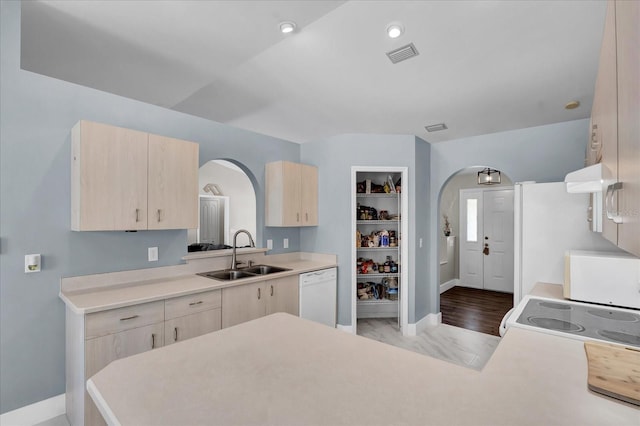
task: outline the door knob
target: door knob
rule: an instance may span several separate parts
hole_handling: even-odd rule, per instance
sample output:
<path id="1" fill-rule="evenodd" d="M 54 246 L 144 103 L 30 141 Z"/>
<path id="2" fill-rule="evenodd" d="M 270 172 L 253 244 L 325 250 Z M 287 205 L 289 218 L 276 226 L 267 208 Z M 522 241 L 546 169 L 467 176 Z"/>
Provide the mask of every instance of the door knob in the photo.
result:
<path id="1" fill-rule="evenodd" d="M 490 253 L 488 244 L 485 243 L 483 251 L 483 254 L 488 256 L 489 254 Z"/>

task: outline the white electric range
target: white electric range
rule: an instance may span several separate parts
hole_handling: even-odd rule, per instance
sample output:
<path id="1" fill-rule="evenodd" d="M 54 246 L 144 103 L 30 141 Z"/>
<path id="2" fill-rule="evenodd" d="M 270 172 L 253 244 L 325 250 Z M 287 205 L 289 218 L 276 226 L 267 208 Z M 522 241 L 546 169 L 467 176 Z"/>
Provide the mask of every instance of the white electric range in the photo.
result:
<path id="1" fill-rule="evenodd" d="M 612 343 L 640 347 L 640 310 L 613 307 L 588 303 L 554 299 L 528 295 L 527 294 L 512 312 L 506 316 L 505 328 L 516 327 L 582 340 L 597 340 Z"/>

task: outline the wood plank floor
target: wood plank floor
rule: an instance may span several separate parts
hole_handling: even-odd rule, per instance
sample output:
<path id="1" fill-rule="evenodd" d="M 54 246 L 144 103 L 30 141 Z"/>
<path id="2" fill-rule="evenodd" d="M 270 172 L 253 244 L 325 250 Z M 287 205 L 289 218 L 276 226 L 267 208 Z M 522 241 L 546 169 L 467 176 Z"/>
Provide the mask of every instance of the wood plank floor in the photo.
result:
<path id="1" fill-rule="evenodd" d="M 512 293 L 505 293 L 457 286 L 448 290 L 440 295 L 440 307 L 442 314 L 442 323 L 496 336 L 499 336 L 499 325 L 504 316 L 513 306 L 513 297 Z"/>

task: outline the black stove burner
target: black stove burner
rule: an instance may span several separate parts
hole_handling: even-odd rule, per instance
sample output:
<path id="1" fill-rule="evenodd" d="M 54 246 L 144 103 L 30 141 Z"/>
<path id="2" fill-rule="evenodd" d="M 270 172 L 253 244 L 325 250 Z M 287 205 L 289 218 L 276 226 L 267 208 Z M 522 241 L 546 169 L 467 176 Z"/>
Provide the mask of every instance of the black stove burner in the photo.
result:
<path id="1" fill-rule="evenodd" d="M 640 336 L 633 335 L 625 333 L 605 330 L 597 330 L 597 334 L 606 339 L 609 339 L 618 342 L 631 345 L 640 346 Z"/>
<path id="2" fill-rule="evenodd" d="M 573 332 L 581 332 L 585 330 L 583 326 L 566 321 L 552 318 L 542 317 L 528 317 L 527 320 L 531 323 L 540 327 L 544 328 L 558 331 Z"/>
<path id="3" fill-rule="evenodd" d="M 616 321 L 634 322 L 638 322 L 638 316 L 630 313 L 600 309 L 588 309 L 587 313 L 601 318 L 610 319 Z"/>

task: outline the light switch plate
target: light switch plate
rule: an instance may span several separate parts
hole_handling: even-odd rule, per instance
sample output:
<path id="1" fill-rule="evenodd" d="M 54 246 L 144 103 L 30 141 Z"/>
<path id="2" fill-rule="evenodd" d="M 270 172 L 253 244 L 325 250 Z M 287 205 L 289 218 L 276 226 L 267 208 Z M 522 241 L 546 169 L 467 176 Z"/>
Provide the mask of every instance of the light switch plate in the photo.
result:
<path id="1" fill-rule="evenodd" d="M 158 247 L 149 247 L 148 250 L 148 261 L 150 262 L 154 261 L 158 261 Z"/>
<path id="2" fill-rule="evenodd" d="M 288 238 L 284 238 L 283 243 L 283 248 L 287 249 L 289 246 L 289 242 Z"/>
<path id="3" fill-rule="evenodd" d="M 268 239 L 267 242 L 267 248 L 268 250 L 272 250 L 273 248 L 273 241 L 272 239 Z"/>

